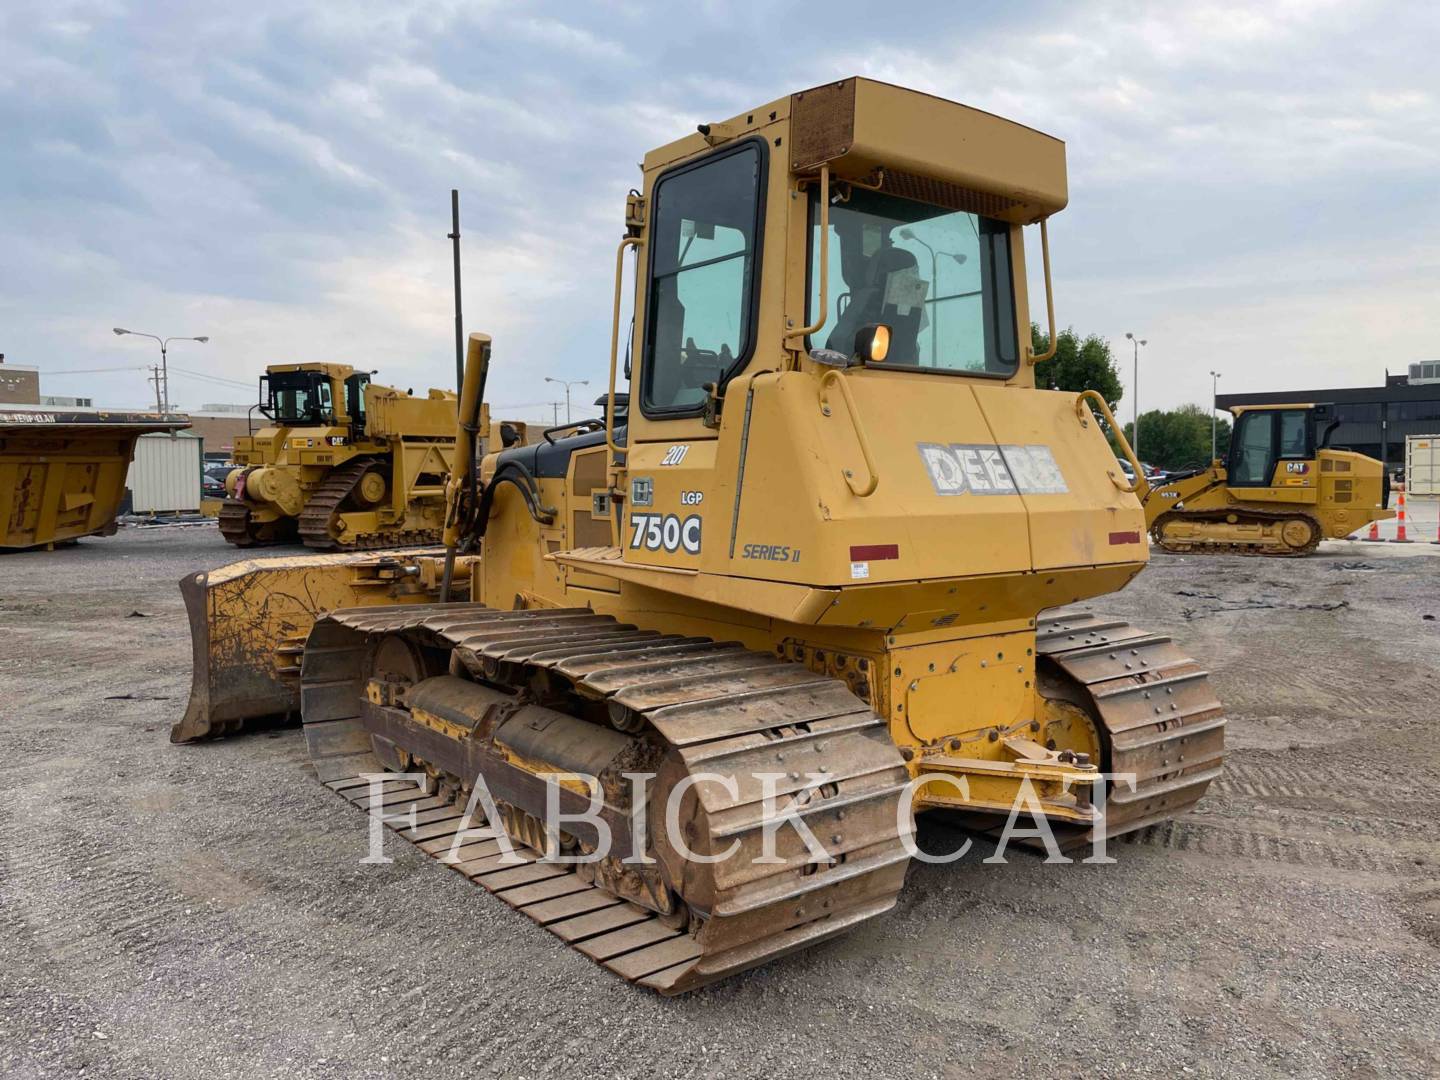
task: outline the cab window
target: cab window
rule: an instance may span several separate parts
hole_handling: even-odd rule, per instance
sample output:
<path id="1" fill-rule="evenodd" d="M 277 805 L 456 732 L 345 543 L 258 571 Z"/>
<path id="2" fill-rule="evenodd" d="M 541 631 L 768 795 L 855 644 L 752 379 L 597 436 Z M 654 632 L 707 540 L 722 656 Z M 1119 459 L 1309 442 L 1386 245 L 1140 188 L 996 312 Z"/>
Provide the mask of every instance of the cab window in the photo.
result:
<path id="1" fill-rule="evenodd" d="M 943 206 L 857 188 L 829 208 L 827 312 L 821 338 L 811 338 L 809 344 L 850 355 L 858 330 L 871 323 L 885 323 L 893 335 L 882 369 L 925 369 L 1005 377 L 1016 372 L 1018 355 L 1008 227 L 1004 222 Z M 812 189 L 810 199 L 810 250 L 808 320 L 813 322 L 819 313 L 820 245 L 819 191 Z"/>
<path id="2" fill-rule="evenodd" d="M 642 406 L 646 415 L 695 415 L 703 409 L 707 384 L 722 384 L 746 362 L 752 349 L 761 189 L 764 171 L 763 144 L 756 139 L 664 175 L 654 187 L 649 259 L 648 319 L 642 376 Z"/>
<path id="3" fill-rule="evenodd" d="M 1290 459 L 1306 459 L 1310 456 L 1308 451 L 1306 425 L 1306 413 L 1302 410 L 1280 412 L 1280 457 Z"/>
<path id="4" fill-rule="evenodd" d="M 260 378 L 262 412 L 277 423 L 290 424 L 318 424 L 334 416 L 329 378 L 322 373 L 299 371 L 266 374 Z"/>

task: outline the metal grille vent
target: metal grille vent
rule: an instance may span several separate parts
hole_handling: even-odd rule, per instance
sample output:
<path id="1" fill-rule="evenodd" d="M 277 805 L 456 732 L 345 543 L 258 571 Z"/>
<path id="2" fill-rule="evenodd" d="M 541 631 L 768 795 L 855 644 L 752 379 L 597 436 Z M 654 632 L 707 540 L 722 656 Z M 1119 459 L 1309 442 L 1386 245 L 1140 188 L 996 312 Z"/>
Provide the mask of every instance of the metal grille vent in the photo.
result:
<path id="1" fill-rule="evenodd" d="M 947 208 L 989 217 L 996 217 L 1022 204 L 1017 200 L 1000 195 L 975 191 L 947 182 L 902 171 L 885 169 L 882 190 L 887 193 Z"/>

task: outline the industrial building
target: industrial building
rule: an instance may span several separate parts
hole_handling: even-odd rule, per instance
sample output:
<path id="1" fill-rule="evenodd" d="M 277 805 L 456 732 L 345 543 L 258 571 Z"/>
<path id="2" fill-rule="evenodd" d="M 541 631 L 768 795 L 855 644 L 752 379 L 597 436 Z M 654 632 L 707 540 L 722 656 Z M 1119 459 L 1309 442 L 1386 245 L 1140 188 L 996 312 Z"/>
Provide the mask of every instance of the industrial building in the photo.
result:
<path id="1" fill-rule="evenodd" d="M 1403 469 L 1407 436 L 1440 434 L 1440 360 L 1411 363 L 1407 374 L 1386 374 L 1384 385 L 1372 387 L 1309 389 L 1223 394 L 1216 397 L 1216 408 L 1226 411 L 1238 406 L 1298 403 L 1333 404 L 1340 424 L 1331 437 L 1331 445 L 1348 448 L 1384 461 L 1393 469 Z"/>
<path id="2" fill-rule="evenodd" d="M 0 404 L 17 404 L 38 405 L 42 404 L 39 389 L 39 369 L 28 365 L 6 364 L 4 353 L 0 353 Z"/>

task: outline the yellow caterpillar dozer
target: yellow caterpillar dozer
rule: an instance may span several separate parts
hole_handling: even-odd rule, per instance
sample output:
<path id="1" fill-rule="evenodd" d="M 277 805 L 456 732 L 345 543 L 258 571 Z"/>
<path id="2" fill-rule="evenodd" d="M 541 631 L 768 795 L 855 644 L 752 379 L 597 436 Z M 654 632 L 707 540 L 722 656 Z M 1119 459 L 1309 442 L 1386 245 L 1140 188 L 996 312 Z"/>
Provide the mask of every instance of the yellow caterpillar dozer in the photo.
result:
<path id="1" fill-rule="evenodd" d="M 1011 121 L 926 95 L 856 77 L 781 98 L 689 134 L 646 155 L 616 255 L 610 381 L 603 427 L 474 457 L 492 343 L 470 335 L 443 552 L 253 562 L 185 582 L 196 649 L 195 689 L 175 741 L 233 730 L 253 715 L 299 711 L 318 779 L 614 973 L 669 995 L 689 990 L 848 930 L 892 908 L 913 852 L 913 811 L 952 810 L 1001 831 L 1017 806 L 1070 847 L 1129 832 L 1186 812 L 1221 771 L 1225 719 L 1204 671 L 1166 636 L 1093 615 L 1043 613 L 1123 588 L 1147 563 L 1144 510 L 1118 471 L 1095 409 L 1115 428 L 1103 399 L 1034 388 L 1023 228 L 1038 222 L 1053 335 L 1045 220 L 1067 204 L 1063 143 Z M 616 388 L 625 262 L 636 256 L 631 383 L 623 423 Z"/>
<path id="2" fill-rule="evenodd" d="M 455 449 L 455 393 L 432 389 L 424 399 L 370 382 L 370 374 L 345 365 L 309 363 L 271 366 L 261 378 L 259 410 L 269 423 L 251 436 L 237 438 L 233 455 L 239 466 L 226 479 L 227 498 L 219 505 L 218 524 L 223 538 L 239 547 L 300 541 L 321 550 L 349 550 L 437 542 L 444 516 L 444 487 Z"/>
<path id="3" fill-rule="evenodd" d="M 1321 403 L 1238 407 L 1228 460 L 1166 478 L 1164 483 L 1152 486 L 1131 454 L 1138 496 L 1145 508 L 1147 526 L 1155 543 L 1167 551 L 1282 556 L 1308 555 L 1326 538 L 1343 538 L 1374 522 L 1396 516 L 1388 507 L 1388 477 L 1381 462 L 1357 452 L 1329 447 L 1329 438 L 1338 424 L 1332 407 Z"/>

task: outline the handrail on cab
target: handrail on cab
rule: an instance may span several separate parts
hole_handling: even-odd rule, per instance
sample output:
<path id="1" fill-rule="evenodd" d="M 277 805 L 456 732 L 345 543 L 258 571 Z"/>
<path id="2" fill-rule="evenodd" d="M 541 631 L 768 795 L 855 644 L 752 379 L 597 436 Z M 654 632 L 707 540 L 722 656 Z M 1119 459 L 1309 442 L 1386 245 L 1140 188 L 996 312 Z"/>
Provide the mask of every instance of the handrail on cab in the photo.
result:
<path id="1" fill-rule="evenodd" d="M 819 180 L 819 242 L 818 263 L 819 275 L 816 308 L 816 320 L 812 324 L 787 330 L 786 339 L 798 339 L 803 351 L 804 340 L 822 329 L 827 320 L 829 249 L 828 245 L 830 198 L 830 173 L 828 163 L 820 167 Z"/>
<path id="2" fill-rule="evenodd" d="M 1135 473 L 1135 480 L 1127 485 L 1122 478 L 1117 478 L 1116 470 L 1107 470 L 1107 474 L 1120 491 L 1136 494 L 1143 503 L 1151 490 L 1143 468 L 1103 396 L 1097 390 L 1089 389 L 1078 394 L 1076 400 L 1076 411 L 1082 424 L 1087 424 L 1091 416 L 1088 402 L 1098 408 Z"/>
<path id="3" fill-rule="evenodd" d="M 832 382 L 838 386 L 859 445 L 868 475 L 867 483 L 857 484 L 851 469 L 843 470 L 844 477 L 853 494 L 862 498 L 871 496 L 878 486 L 879 476 L 867 437 L 861 424 L 849 385 L 841 371 L 832 368 L 826 371 L 821 381 L 820 398 L 821 409 L 826 415 L 830 415 L 830 406 L 825 391 Z"/>
<path id="4" fill-rule="evenodd" d="M 625 452 L 614 440 L 615 391 L 618 357 L 618 342 L 623 280 L 623 259 L 627 247 L 641 245 L 642 239 L 638 236 L 627 235 L 621 239 L 616 251 L 612 327 L 607 403 L 605 419 L 606 444 L 611 455 L 610 464 L 612 469 L 618 464 L 618 458 Z"/>
<path id="5" fill-rule="evenodd" d="M 1046 293 L 1047 320 L 1049 336 L 1049 348 L 1042 354 L 1035 354 L 1032 343 L 1025 348 L 1028 364 L 1033 365 L 1050 360 L 1055 356 L 1058 348 L 1058 340 L 1055 320 L 1048 236 L 1048 219 L 1041 219 L 1040 225 L 1043 271 Z"/>

